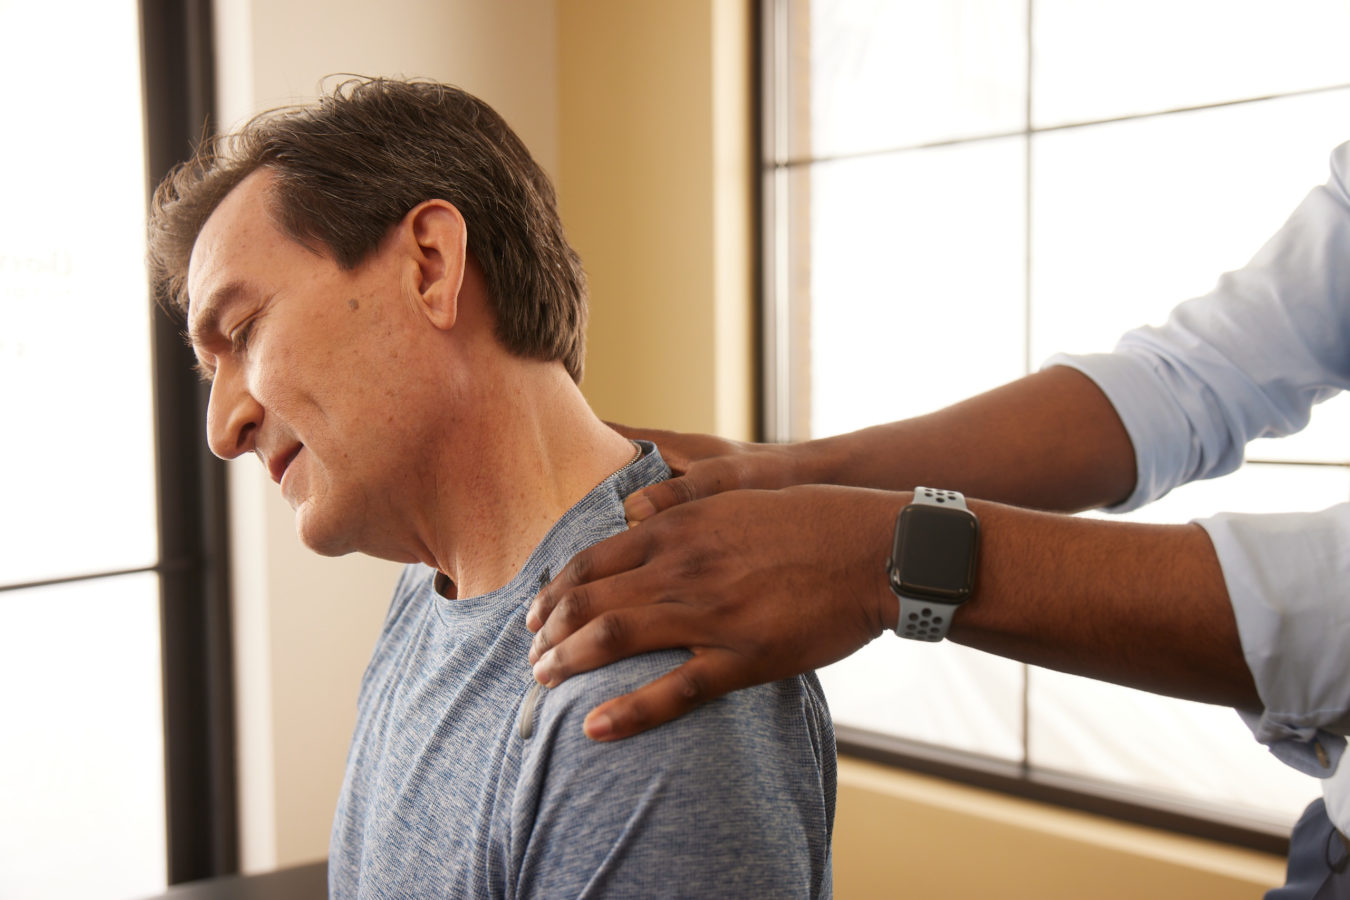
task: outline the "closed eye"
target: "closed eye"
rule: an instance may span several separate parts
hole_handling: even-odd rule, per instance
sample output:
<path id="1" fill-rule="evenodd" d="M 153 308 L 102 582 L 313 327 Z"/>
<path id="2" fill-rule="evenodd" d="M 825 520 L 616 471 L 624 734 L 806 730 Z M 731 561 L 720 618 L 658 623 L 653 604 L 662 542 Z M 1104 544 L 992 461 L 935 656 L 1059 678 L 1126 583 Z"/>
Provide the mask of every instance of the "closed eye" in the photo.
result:
<path id="1" fill-rule="evenodd" d="M 231 351 L 236 354 L 241 354 L 247 349 L 248 341 L 252 331 L 255 319 L 249 319 L 244 322 L 233 332 L 229 336 Z"/>

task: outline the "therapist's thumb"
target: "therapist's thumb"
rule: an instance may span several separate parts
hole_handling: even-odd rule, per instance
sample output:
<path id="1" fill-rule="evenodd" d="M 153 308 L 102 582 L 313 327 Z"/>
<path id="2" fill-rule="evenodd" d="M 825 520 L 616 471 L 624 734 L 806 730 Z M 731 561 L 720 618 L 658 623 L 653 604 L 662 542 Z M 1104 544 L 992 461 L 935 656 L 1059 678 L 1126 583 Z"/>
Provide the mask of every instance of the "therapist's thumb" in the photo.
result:
<path id="1" fill-rule="evenodd" d="M 699 498 L 700 494 L 694 482 L 687 476 L 680 476 L 647 487 L 630 495 L 624 502 L 625 516 L 629 524 L 636 524 L 649 518 L 664 510 Z"/>

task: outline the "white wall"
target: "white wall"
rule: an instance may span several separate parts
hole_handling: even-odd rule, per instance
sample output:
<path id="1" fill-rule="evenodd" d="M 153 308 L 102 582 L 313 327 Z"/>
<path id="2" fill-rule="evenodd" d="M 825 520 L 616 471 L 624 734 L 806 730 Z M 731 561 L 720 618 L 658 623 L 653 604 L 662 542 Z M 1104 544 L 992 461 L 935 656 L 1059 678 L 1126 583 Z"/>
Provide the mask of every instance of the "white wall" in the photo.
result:
<path id="1" fill-rule="evenodd" d="M 230 464 L 239 716 L 242 854 L 245 871 L 258 871 L 323 858 L 353 721 L 357 684 L 382 621 L 398 566 L 359 556 L 323 560 L 302 547 L 294 535 L 292 513 L 252 457 Z M 228 126 L 270 107 L 316 97 L 322 79 L 335 73 L 422 76 L 457 84 L 485 99 L 504 115 L 546 169 L 555 174 L 558 161 L 555 0 L 513 0 L 508 4 L 473 0 L 327 0 L 217 0 L 216 14 L 219 118 Z"/>

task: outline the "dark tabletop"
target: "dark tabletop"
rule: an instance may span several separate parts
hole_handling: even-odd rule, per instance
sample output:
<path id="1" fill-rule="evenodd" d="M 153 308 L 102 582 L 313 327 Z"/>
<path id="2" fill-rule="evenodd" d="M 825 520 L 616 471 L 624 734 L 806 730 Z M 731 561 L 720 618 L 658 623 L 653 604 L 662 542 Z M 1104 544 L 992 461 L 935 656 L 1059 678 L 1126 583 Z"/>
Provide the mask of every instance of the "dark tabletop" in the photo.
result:
<path id="1" fill-rule="evenodd" d="M 187 883 L 170 887 L 166 892 L 148 897 L 143 900 L 326 900 L 327 894 L 326 861 L 257 875 L 231 876 Z"/>

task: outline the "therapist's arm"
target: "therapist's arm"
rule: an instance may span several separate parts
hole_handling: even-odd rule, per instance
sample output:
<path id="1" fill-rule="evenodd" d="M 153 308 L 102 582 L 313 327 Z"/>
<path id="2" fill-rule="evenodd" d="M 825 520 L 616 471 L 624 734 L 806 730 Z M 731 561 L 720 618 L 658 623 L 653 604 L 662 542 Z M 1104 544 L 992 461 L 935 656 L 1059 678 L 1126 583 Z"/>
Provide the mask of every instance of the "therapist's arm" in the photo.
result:
<path id="1" fill-rule="evenodd" d="M 817 667 L 847 656 L 895 622 L 896 602 L 886 585 L 883 569 L 896 513 L 909 497 L 885 492 L 820 487 L 760 492 L 735 489 L 815 481 L 906 489 L 920 483 L 1042 509 L 1073 510 L 1114 502 L 1130 494 L 1134 479 L 1134 451 L 1114 409 L 1095 385 L 1075 370 L 1055 367 L 929 416 L 787 448 L 736 445 L 708 438 L 656 437 L 682 476 L 633 496 L 627 510 L 641 525 L 582 553 L 539 595 L 526 620 L 538 633 L 530 655 L 538 678 L 547 684 L 634 653 L 660 647 L 689 646 L 695 657 L 661 681 L 598 708 L 586 726 L 595 737 L 617 737 L 647 729 L 727 691 Z M 1076 520 L 990 506 L 976 597 L 958 614 L 951 638 L 1002 655 L 1174 695 L 1251 707 L 1255 702 L 1213 550 L 1198 527 L 1159 528 Z"/>
<path id="2" fill-rule="evenodd" d="M 679 506 L 601 545 L 581 570 L 569 569 L 555 585 L 567 602 L 583 605 L 594 591 L 635 591 L 653 602 L 603 612 L 539 660 L 535 675 L 547 685 L 617 658 L 667 646 L 690 646 L 695 655 L 680 668 L 637 691 L 597 707 L 585 721 L 586 733 L 598 739 L 620 738 L 660 724 L 731 690 L 784 677 L 840 659 L 896 624 L 898 608 L 883 569 L 895 516 L 912 495 L 852 488 L 807 486 L 775 491 L 740 491 Z M 1164 694 L 1259 710 L 1219 566 L 1205 531 L 1194 525 L 1164 526 L 1082 519 L 971 500 L 982 525 L 975 595 L 955 616 L 950 639 L 1010 658 Z M 685 520 L 702 522 L 703 529 L 684 529 Z M 681 545 L 669 541 L 673 531 L 686 535 Z"/>
<path id="3" fill-rule="evenodd" d="M 1071 512 L 1113 504 L 1129 496 L 1135 481 L 1135 452 L 1115 410 L 1101 390 L 1080 371 L 1059 365 L 1039 372 L 934 413 L 838 436 L 789 445 L 751 445 L 700 435 L 625 429 L 632 436 L 654 440 L 679 477 L 633 494 L 626 505 L 631 520 L 639 521 L 679 503 L 738 488 L 779 488 L 795 484 L 833 484 L 906 491 L 920 485 L 958 490 L 970 496 L 1037 509 Z"/>

